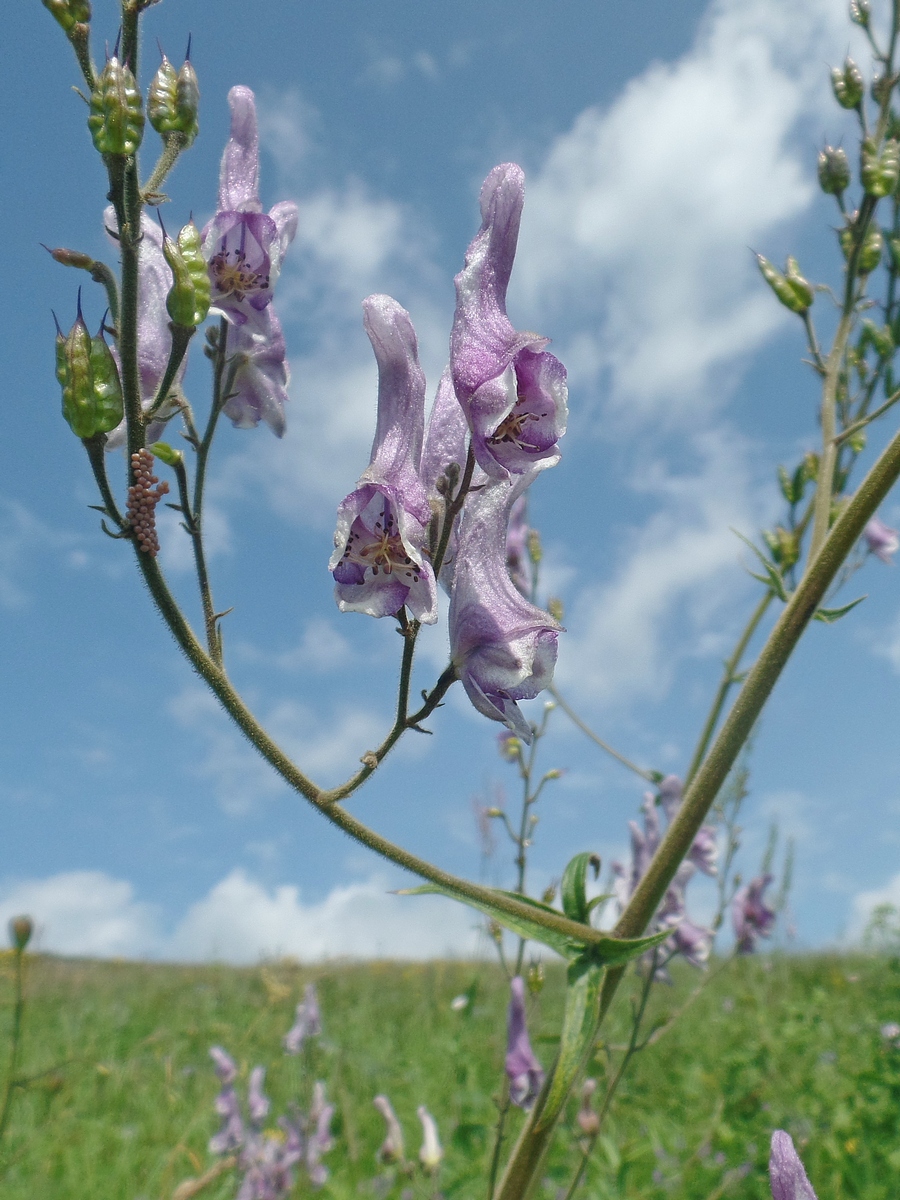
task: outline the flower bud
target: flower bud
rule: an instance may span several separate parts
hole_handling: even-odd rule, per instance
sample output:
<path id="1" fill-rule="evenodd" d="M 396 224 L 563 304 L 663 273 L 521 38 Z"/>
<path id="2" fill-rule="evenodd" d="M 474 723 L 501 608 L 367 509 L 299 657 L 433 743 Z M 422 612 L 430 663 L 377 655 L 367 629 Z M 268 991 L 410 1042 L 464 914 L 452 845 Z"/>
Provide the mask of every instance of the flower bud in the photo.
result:
<path id="1" fill-rule="evenodd" d="M 864 28 L 869 26 L 870 12 L 870 5 L 869 0 L 850 0 L 849 11 L 850 21 Z"/>
<path id="2" fill-rule="evenodd" d="M 841 195 L 850 183 L 851 177 L 849 162 L 846 154 L 842 148 L 835 148 L 827 145 L 818 155 L 818 177 L 822 190 L 827 194 Z"/>
<path id="3" fill-rule="evenodd" d="M 33 921 L 28 915 L 23 915 L 12 918 L 9 922 L 10 939 L 15 949 L 21 952 L 25 949 L 31 938 L 33 931 Z"/>
<path id="4" fill-rule="evenodd" d="M 867 346 L 871 345 L 880 359 L 888 359 L 894 354 L 895 346 L 893 334 L 889 326 L 879 326 L 869 319 L 863 320 L 859 348 L 860 352 L 864 353 Z"/>
<path id="5" fill-rule="evenodd" d="M 89 22 L 91 18 L 91 6 L 89 0 L 42 0 L 43 4 L 66 33 L 70 33 L 76 24 Z"/>
<path id="6" fill-rule="evenodd" d="M 106 155 L 127 156 L 135 153 L 142 140 L 144 121 L 141 95 L 132 72 L 113 55 L 99 76 L 91 95 L 88 122 L 94 144 L 99 153 Z"/>
<path id="7" fill-rule="evenodd" d="M 210 285 L 207 265 L 202 255 L 200 234 L 192 220 L 179 233 L 177 243 L 164 232 L 163 241 L 163 255 L 173 273 L 173 284 L 166 298 L 167 310 L 174 324 L 189 328 L 197 327 L 205 318 L 210 308 Z"/>
<path id="8" fill-rule="evenodd" d="M 592 1099 L 597 1087 L 597 1081 L 591 1077 L 584 1081 L 581 1091 L 581 1104 L 576 1119 L 580 1130 L 586 1136 L 593 1136 L 599 1131 L 600 1125 L 599 1115 L 593 1110 Z"/>
<path id="9" fill-rule="evenodd" d="M 534 529 L 529 529 L 527 534 L 526 541 L 527 548 L 530 561 L 536 565 L 540 563 L 542 559 L 542 548 L 540 535 L 538 530 Z"/>
<path id="10" fill-rule="evenodd" d="M 542 991 L 545 983 L 545 974 L 542 962 L 532 962 L 528 969 L 526 982 L 528 990 L 532 995 L 537 995 Z"/>
<path id="11" fill-rule="evenodd" d="M 184 460 L 184 456 L 182 452 L 175 449 L 166 443 L 160 441 L 150 444 L 147 448 L 154 457 L 170 466 L 174 467 L 182 464 Z"/>
<path id="12" fill-rule="evenodd" d="M 564 608 L 562 600 L 552 596 L 548 601 L 547 609 L 550 614 L 558 623 L 562 622 L 564 614 Z"/>
<path id="13" fill-rule="evenodd" d="M 552 905 L 556 897 L 558 886 L 556 882 L 553 882 L 546 888 L 542 894 L 541 899 L 544 904 Z"/>
<path id="14" fill-rule="evenodd" d="M 782 274 L 771 262 L 761 255 L 756 254 L 757 262 L 762 275 L 782 304 L 790 310 L 799 314 L 805 313 L 813 302 L 813 292 L 811 286 L 799 273 L 796 261 L 792 257 L 787 260 L 786 274 Z"/>
<path id="15" fill-rule="evenodd" d="M 803 465 L 807 480 L 814 483 L 818 479 L 819 465 L 819 455 L 813 451 L 809 451 L 804 455 Z"/>
<path id="16" fill-rule="evenodd" d="M 843 68 L 833 68 L 832 73 L 832 86 L 835 97 L 840 105 L 846 109 L 857 109 L 862 100 L 864 92 L 864 82 L 861 72 L 853 60 L 848 57 L 845 61 Z"/>
<path id="17" fill-rule="evenodd" d="M 866 138 L 862 144 L 861 159 L 861 181 L 866 192 L 877 198 L 888 196 L 894 191 L 900 178 L 900 148 L 894 139 L 887 140 L 879 154 L 875 141 Z"/>
<path id="18" fill-rule="evenodd" d="M 796 534 L 778 525 L 774 531 L 763 531 L 763 537 L 771 553 L 774 562 L 784 568 L 788 568 L 796 563 L 799 557 L 799 541 Z"/>
<path id="19" fill-rule="evenodd" d="M 888 103 L 890 95 L 897 82 L 897 77 L 888 75 L 879 75 L 873 79 L 870 90 L 873 99 L 880 107 Z"/>

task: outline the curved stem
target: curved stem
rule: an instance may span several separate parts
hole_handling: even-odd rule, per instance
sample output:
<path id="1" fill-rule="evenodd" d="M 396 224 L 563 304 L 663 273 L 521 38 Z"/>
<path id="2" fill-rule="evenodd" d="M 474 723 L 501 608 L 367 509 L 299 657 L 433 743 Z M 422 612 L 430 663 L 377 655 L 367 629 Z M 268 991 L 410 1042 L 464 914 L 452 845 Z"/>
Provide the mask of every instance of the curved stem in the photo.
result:
<path id="1" fill-rule="evenodd" d="M 125 521 L 118 507 L 110 486 L 106 470 L 105 452 L 106 435 L 101 434 L 90 438 L 82 439 L 107 514 L 120 530 L 124 529 Z"/>
<path id="2" fill-rule="evenodd" d="M 598 736 L 577 714 L 562 697 L 553 683 L 547 690 L 558 705 L 574 724 L 592 741 L 608 754 L 628 769 L 652 784 L 659 782 L 662 778 L 661 773 L 642 768 L 627 758 Z"/>

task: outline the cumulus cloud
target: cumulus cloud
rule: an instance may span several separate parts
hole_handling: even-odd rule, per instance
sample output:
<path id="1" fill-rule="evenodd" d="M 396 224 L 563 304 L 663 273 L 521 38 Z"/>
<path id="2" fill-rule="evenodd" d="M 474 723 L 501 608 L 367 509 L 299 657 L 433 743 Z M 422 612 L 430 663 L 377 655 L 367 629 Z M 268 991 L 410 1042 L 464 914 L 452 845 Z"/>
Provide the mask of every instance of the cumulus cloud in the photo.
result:
<path id="1" fill-rule="evenodd" d="M 893 876 L 883 887 L 858 892 L 853 898 L 851 910 L 852 914 L 848 931 L 848 935 L 851 941 L 858 941 L 864 933 L 875 910 L 884 905 L 900 911 L 900 873 Z"/>
<path id="2" fill-rule="evenodd" d="M 132 884 L 99 871 L 78 871 L 10 884 L 0 891 L 0 921 L 28 913 L 36 923 L 35 946 L 45 952 L 76 956 L 144 958 L 184 961 L 222 961 L 245 965 L 269 958 L 290 956 L 306 962 L 338 958 L 397 958 L 415 960 L 443 957 L 469 957 L 485 951 L 478 932 L 478 918 L 469 910 L 438 897 L 403 897 L 391 893 L 388 881 L 380 877 L 337 886 L 322 901 L 305 903 L 297 886 L 283 885 L 268 890 L 242 869 L 235 869 L 195 903 L 170 931 L 165 930 L 157 908 L 136 899 Z"/>
<path id="3" fill-rule="evenodd" d="M 297 645 L 275 653 L 265 653 L 246 641 L 235 646 L 235 653 L 246 662 L 264 663 L 288 672 L 301 670 L 330 671 L 347 664 L 352 656 L 350 644 L 333 622 L 323 618 L 311 618 L 306 624 L 302 635 Z"/>
<path id="4" fill-rule="evenodd" d="M 641 419 L 698 407 L 714 370 L 755 350 L 786 316 L 760 283 L 747 246 L 764 244 L 778 225 L 801 214 L 815 193 L 808 144 L 798 153 L 798 133 L 814 117 L 816 138 L 823 112 L 835 123 L 823 61 L 847 43 L 845 4 L 812 0 L 786 6 L 773 0 L 721 0 L 711 6 L 692 49 L 674 64 L 657 63 L 631 82 L 610 109 L 587 108 L 552 146 L 538 172 L 531 177 L 514 288 L 520 300 L 539 316 L 539 327 L 557 330 L 562 354 L 578 384 L 609 378 L 614 405 Z"/>

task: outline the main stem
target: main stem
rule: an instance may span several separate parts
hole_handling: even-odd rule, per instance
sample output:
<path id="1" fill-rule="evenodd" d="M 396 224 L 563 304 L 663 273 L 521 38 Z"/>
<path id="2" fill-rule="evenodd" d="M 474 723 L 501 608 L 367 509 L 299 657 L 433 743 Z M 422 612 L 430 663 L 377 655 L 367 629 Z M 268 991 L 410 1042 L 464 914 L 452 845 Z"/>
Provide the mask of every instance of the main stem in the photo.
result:
<path id="1" fill-rule="evenodd" d="M 14 983 L 15 993 L 10 1050 L 2 1106 L 0 1106 L 0 1140 L 6 1131 L 11 1111 L 13 1091 L 18 1084 L 17 1076 L 18 1060 L 21 1038 L 22 1019 L 24 1010 L 23 963 L 24 952 L 17 946 L 14 951 L 15 960 L 15 979 Z"/>

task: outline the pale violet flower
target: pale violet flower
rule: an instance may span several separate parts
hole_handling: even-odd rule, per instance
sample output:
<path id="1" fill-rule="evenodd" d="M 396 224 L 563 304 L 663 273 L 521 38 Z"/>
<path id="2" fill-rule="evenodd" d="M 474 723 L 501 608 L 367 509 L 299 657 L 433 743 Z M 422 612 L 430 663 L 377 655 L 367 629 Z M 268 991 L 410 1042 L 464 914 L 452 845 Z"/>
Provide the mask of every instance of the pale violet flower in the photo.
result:
<path id="1" fill-rule="evenodd" d="M 305 988 L 303 1000 L 296 1006 L 294 1023 L 283 1039 L 283 1046 L 286 1053 L 293 1055 L 299 1054 L 306 1040 L 311 1037 L 320 1035 L 322 1030 L 320 1009 L 315 984 L 311 982 Z"/>
<path id="2" fill-rule="evenodd" d="M 871 518 L 864 529 L 863 534 L 868 550 L 885 564 L 891 564 L 894 555 L 900 547 L 900 534 L 875 516 Z"/>
<path id="3" fill-rule="evenodd" d="M 408 313 L 389 296 L 375 295 L 364 300 L 364 321 L 379 367 L 378 416 L 370 463 L 353 492 L 343 500 L 338 510 L 333 553 L 329 566 L 335 580 L 335 595 L 340 611 L 355 611 L 378 617 L 395 615 L 405 606 L 423 624 L 437 621 L 437 596 L 434 576 L 425 545 L 432 510 L 419 472 L 424 428 L 424 402 L 425 380 L 419 362 L 416 336 Z"/>
<path id="4" fill-rule="evenodd" d="M 383 1095 L 376 1095 L 372 1101 L 386 1122 L 387 1129 L 385 1138 L 377 1154 L 378 1160 L 385 1164 L 402 1163 L 405 1158 L 405 1152 L 403 1132 L 395 1113 L 387 1097 Z"/>
<path id="5" fill-rule="evenodd" d="M 732 920 L 739 954 L 753 953 L 760 937 L 767 938 L 772 934 L 776 918 L 776 911 L 768 906 L 764 899 L 764 892 L 772 880 L 772 875 L 766 874 L 752 880 L 737 891 L 732 902 Z"/>
<path id="6" fill-rule="evenodd" d="M 786 1132 L 779 1130 L 772 1134 L 769 1167 L 770 1183 L 773 1200 L 818 1200 L 795 1149 L 791 1138 Z"/>
<path id="7" fill-rule="evenodd" d="M 558 440 L 565 431 L 567 416 L 566 368 L 544 348 L 549 340 L 537 334 L 515 330 L 506 312 L 506 294 L 515 255 L 524 197 L 524 174 L 516 164 L 506 163 L 494 168 L 485 180 L 480 196 L 482 227 L 468 248 L 463 269 L 456 278 L 457 304 L 451 336 L 451 367 L 455 391 L 468 421 L 476 461 L 489 476 L 501 480 L 555 465 L 559 458 Z"/>
<path id="8" fill-rule="evenodd" d="M 512 1103 L 526 1110 L 531 1108 L 540 1091 L 545 1077 L 543 1069 L 533 1052 L 527 1030 L 524 981 L 520 975 L 511 979 L 508 1015 L 508 1036 L 505 1068 L 509 1083 L 509 1092 Z"/>
<path id="9" fill-rule="evenodd" d="M 419 1159 L 426 1171 L 433 1172 L 437 1169 L 443 1157 L 443 1151 L 439 1141 L 437 1126 L 433 1117 L 424 1106 L 417 1107 L 417 1113 L 423 1129 L 423 1141 L 419 1153 Z"/>

